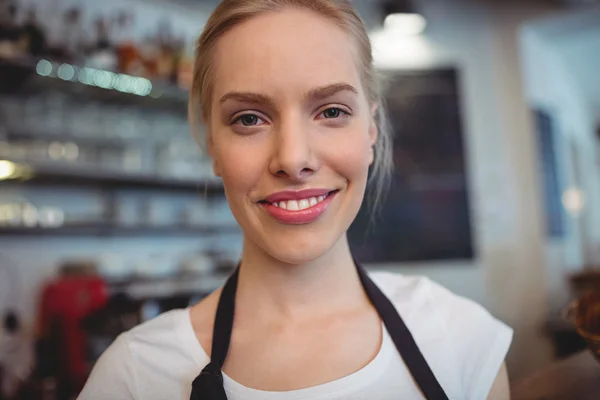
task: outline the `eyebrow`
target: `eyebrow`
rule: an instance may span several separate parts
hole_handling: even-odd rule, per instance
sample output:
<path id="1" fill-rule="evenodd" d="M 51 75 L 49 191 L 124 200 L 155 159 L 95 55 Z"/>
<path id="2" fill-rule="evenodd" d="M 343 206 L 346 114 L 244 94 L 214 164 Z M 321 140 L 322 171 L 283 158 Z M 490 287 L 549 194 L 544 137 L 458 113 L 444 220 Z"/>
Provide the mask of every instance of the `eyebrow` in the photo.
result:
<path id="1" fill-rule="evenodd" d="M 220 104 L 222 104 L 228 100 L 234 100 L 246 103 L 259 104 L 263 104 L 274 108 L 275 103 L 274 99 L 270 96 L 258 93 L 248 92 L 234 92 L 230 92 L 221 97 Z M 358 94 L 358 90 L 351 85 L 346 83 L 337 83 L 310 90 L 306 95 L 306 98 L 310 101 L 316 101 L 325 99 L 332 96 L 338 92 L 347 91 Z"/>
<path id="2" fill-rule="evenodd" d="M 306 94 L 307 99 L 313 101 L 322 100 L 332 96 L 339 92 L 348 91 L 358 95 L 358 90 L 351 85 L 346 83 L 336 83 L 311 90 Z"/>
<path id="3" fill-rule="evenodd" d="M 270 106 L 274 106 L 275 102 L 273 98 L 269 96 L 257 93 L 247 92 L 230 92 L 221 97 L 220 104 L 222 104 L 228 100 L 234 100 L 246 103 L 261 104 L 269 105 Z"/>

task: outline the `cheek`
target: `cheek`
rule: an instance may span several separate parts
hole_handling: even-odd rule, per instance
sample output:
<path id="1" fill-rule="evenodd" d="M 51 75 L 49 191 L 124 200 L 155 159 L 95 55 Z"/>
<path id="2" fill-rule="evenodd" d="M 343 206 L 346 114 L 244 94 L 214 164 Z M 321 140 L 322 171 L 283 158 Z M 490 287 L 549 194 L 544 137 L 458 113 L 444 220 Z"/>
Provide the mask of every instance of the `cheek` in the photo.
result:
<path id="1" fill-rule="evenodd" d="M 217 164 L 227 192 L 234 193 L 247 192 L 258 183 L 264 171 L 265 167 L 262 162 L 267 159 L 263 148 L 251 145 L 250 141 L 238 140 L 229 140 L 217 138 L 214 143 L 215 146 L 213 156 L 216 164 Z"/>
<path id="2" fill-rule="evenodd" d="M 368 138 L 363 131 L 358 134 L 348 136 L 344 138 L 338 138 L 335 142 L 328 145 L 328 155 L 325 162 L 335 169 L 341 175 L 350 181 L 359 181 L 366 180 L 370 163 L 370 146 Z"/>

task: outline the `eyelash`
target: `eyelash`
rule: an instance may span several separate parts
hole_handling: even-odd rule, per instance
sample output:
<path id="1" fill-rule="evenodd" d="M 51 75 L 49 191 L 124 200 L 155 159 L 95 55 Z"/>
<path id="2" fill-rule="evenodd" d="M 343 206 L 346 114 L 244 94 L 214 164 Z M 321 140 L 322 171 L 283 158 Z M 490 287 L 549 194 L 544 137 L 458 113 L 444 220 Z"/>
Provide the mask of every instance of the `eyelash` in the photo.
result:
<path id="1" fill-rule="evenodd" d="M 319 113 L 318 116 L 322 115 L 326 112 L 332 110 L 336 110 L 341 114 L 337 117 L 333 118 L 323 118 L 329 120 L 333 120 L 341 118 L 346 116 L 350 116 L 351 114 L 349 111 L 345 110 L 340 107 L 328 107 Z M 248 125 L 240 124 L 241 119 L 245 117 L 249 117 L 249 116 L 257 118 L 259 120 L 265 120 L 257 115 L 253 113 L 248 113 L 237 116 L 232 120 L 231 125 L 240 125 L 246 127 L 260 126 L 258 125 Z"/>
<path id="2" fill-rule="evenodd" d="M 339 111 L 340 115 L 338 117 L 332 118 L 323 118 L 326 119 L 337 119 L 345 117 L 351 115 L 349 111 L 345 110 L 340 107 L 334 107 L 329 107 L 320 112 L 318 115 L 323 115 L 326 111 L 333 110 Z"/>
<path id="3" fill-rule="evenodd" d="M 252 113 L 246 113 L 238 116 L 233 119 L 231 123 L 233 125 L 239 125 L 245 127 L 249 127 L 258 126 L 256 125 L 245 125 L 241 123 L 242 118 L 247 117 L 254 117 L 259 120 L 263 120 L 265 119 L 257 115 Z"/>

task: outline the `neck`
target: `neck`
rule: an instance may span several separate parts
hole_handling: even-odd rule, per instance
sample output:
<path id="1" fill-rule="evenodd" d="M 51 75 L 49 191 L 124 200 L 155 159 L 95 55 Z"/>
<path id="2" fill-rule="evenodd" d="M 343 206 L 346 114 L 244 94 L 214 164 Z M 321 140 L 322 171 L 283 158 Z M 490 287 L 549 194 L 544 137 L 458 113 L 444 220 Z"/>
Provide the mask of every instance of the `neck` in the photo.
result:
<path id="1" fill-rule="evenodd" d="M 307 317 L 361 307 L 369 302 L 363 289 L 350 252 L 346 236 L 344 234 L 329 251 L 317 259 L 301 264 L 289 264 L 273 258 L 253 243 L 245 240 L 237 294 L 238 300 L 237 306 L 241 314 L 246 309 L 249 315 L 282 320 L 309 318 Z"/>

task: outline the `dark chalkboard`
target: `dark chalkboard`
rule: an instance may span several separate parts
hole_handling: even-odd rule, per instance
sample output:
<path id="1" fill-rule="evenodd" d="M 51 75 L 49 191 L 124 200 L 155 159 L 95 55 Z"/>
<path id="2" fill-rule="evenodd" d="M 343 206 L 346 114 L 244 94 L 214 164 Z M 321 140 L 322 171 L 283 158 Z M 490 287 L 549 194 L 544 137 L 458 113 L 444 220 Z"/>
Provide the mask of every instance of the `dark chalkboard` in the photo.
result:
<path id="1" fill-rule="evenodd" d="M 472 233 L 469 206 L 469 196 L 459 93 L 458 74 L 454 68 L 442 70 L 401 72 L 390 76 L 386 92 L 386 98 L 390 120 L 395 134 L 394 143 L 395 170 L 389 194 L 374 220 L 366 202 L 348 233 L 354 254 L 361 262 L 389 262 L 468 259 L 473 257 Z"/>

